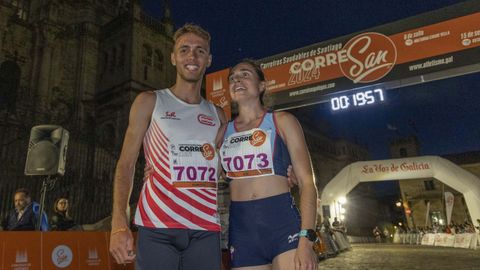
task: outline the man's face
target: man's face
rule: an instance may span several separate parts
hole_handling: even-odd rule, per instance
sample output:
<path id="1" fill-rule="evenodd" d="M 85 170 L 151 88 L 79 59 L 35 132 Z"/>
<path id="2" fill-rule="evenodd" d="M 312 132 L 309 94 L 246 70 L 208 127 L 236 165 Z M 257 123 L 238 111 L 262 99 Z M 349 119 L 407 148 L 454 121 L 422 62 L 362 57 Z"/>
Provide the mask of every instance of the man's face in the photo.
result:
<path id="1" fill-rule="evenodd" d="M 24 210 L 25 208 L 29 203 L 29 199 L 26 195 L 25 193 L 21 192 L 15 194 L 14 199 L 15 209 L 18 211 Z"/>
<path id="2" fill-rule="evenodd" d="M 188 82 L 196 82 L 200 81 L 205 73 L 206 68 L 210 66 L 212 58 L 210 54 L 209 45 L 207 41 L 193 33 L 186 33 L 178 38 L 175 44 L 174 49 L 171 55 L 171 61 L 174 66 L 176 66 L 177 74 L 182 79 Z"/>

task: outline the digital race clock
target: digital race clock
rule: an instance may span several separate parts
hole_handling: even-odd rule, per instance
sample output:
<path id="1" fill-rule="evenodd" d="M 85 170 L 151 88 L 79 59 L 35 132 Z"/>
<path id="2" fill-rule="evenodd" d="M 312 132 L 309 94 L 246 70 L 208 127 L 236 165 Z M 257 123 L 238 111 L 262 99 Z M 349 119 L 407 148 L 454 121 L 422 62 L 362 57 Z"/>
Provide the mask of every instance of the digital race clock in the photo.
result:
<path id="1" fill-rule="evenodd" d="M 343 95 L 331 98 L 330 100 L 331 108 L 333 111 L 350 109 L 348 108 L 353 107 L 360 107 L 381 102 L 385 101 L 384 100 L 383 90 L 379 88 L 379 89 L 370 90 L 362 91 L 347 95 Z"/>

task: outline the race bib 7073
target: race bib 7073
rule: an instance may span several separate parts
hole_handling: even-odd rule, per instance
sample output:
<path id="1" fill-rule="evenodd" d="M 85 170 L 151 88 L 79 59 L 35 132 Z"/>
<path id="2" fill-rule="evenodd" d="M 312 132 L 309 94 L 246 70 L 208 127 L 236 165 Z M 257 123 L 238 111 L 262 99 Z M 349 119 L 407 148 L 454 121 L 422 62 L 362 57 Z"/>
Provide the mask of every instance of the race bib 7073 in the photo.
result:
<path id="1" fill-rule="evenodd" d="M 271 136 L 271 130 L 264 130 L 256 128 L 251 130 L 232 134 L 224 140 L 221 149 L 221 162 L 223 167 L 227 173 L 227 177 L 234 179 L 265 176 L 274 174 L 273 164 L 271 155 L 272 151 L 270 142 Z"/>

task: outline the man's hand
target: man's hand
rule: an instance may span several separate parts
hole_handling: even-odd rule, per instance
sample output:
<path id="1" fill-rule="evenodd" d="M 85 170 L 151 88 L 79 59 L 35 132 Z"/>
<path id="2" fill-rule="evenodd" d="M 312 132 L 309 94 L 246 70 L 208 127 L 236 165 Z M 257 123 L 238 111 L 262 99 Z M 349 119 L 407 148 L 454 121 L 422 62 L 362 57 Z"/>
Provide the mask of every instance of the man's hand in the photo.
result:
<path id="1" fill-rule="evenodd" d="M 144 169 L 144 178 L 143 176 L 144 183 L 148 178 L 149 180 L 149 178 L 154 171 L 152 166 L 151 168 L 148 163 L 146 163 Z"/>
<path id="2" fill-rule="evenodd" d="M 124 264 L 133 262 L 135 258 L 133 238 L 131 231 L 127 228 L 122 229 L 118 229 L 112 231 L 110 238 L 110 252 L 113 257 L 118 264 Z"/>
<path id="3" fill-rule="evenodd" d="M 316 270 L 318 265 L 318 258 L 313 249 L 313 242 L 310 241 L 304 237 L 300 237 L 294 260 L 295 264 L 295 270 Z"/>
<path id="4" fill-rule="evenodd" d="M 289 165 L 287 169 L 287 181 L 289 188 L 293 188 L 294 186 L 298 185 L 298 180 L 293 169 L 293 166 L 291 165 Z"/>

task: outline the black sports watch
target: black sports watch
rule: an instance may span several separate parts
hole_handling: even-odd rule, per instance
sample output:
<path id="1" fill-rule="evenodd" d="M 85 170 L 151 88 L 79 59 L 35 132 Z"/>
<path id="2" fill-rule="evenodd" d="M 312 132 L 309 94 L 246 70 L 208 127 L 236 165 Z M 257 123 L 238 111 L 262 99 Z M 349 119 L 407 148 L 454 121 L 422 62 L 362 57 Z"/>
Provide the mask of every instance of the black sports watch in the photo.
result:
<path id="1" fill-rule="evenodd" d="M 317 240 L 317 235 L 315 231 L 316 230 L 310 229 L 302 229 L 299 233 L 299 237 L 306 237 L 309 241 L 314 242 Z"/>

